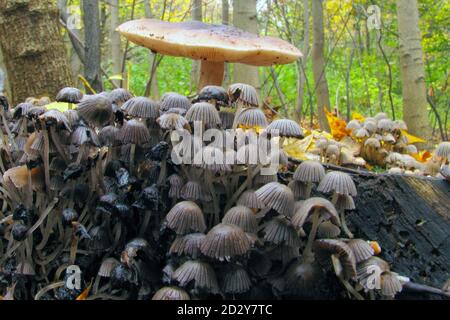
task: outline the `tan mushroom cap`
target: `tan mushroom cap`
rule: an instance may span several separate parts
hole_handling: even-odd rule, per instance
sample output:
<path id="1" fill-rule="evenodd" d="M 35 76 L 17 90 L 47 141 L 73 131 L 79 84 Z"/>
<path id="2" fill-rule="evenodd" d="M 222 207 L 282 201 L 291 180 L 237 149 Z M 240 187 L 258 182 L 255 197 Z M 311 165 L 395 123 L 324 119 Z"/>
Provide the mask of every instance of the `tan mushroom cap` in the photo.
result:
<path id="1" fill-rule="evenodd" d="M 228 26 L 207 24 L 197 21 L 193 21 L 174 23 L 152 19 L 142 19 L 127 22 L 118 27 L 117 31 L 135 44 L 148 48 L 155 52 L 165 55 L 183 57 L 214 62 L 232 62 L 248 64 L 259 66 L 267 66 L 275 64 L 285 64 L 293 62 L 302 56 L 301 52 L 294 46 L 283 40 L 271 37 L 262 37 Z"/>

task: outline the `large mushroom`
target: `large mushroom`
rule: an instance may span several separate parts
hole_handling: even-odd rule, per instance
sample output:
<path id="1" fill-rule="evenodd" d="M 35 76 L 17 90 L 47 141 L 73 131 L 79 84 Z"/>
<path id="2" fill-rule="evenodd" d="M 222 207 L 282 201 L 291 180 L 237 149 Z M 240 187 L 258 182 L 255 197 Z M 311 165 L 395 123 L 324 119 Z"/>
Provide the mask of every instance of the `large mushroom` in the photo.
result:
<path id="1" fill-rule="evenodd" d="M 230 26 L 206 24 L 196 21 L 173 23 L 152 19 L 142 19 L 127 22 L 118 27 L 117 31 L 133 43 L 147 48 L 163 55 L 185 57 L 201 61 L 201 73 L 199 90 L 208 85 L 214 85 L 221 86 L 224 78 L 224 67 L 226 62 L 247 64 L 257 66 L 268 66 L 278 64 L 285 64 L 293 62 L 302 56 L 301 52 L 294 46 L 283 40 L 271 37 L 261 37 Z"/>

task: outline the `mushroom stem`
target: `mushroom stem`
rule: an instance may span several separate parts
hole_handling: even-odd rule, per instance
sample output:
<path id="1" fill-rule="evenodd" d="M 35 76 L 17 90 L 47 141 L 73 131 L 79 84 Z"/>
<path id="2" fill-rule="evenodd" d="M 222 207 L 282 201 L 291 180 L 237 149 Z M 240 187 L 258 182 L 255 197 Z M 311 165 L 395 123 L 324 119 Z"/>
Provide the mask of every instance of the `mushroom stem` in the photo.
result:
<path id="1" fill-rule="evenodd" d="M 130 172 L 133 176 L 134 172 L 134 160 L 135 156 L 136 146 L 135 144 L 131 144 L 130 157 Z"/>
<path id="2" fill-rule="evenodd" d="M 312 182 L 307 182 L 306 186 L 305 197 L 307 199 L 309 199 L 311 195 L 313 184 Z"/>
<path id="3" fill-rule="evenodd" d="M 49 161 L 50 143 L 49 136 L 45 121 L 42 121 L 42 129 L 44 140 L 44 152 L 43 157 L 45 176 L 45 183 L 47 192 L 50 192 L 50 180 L 49 165 Z"/>
<path id="4" fill-rule="evenodd" d="M 341 221 L 341 225 L 343 230 L 347 235 L 350 239 L 353 239 L 354 237 L 353 233 L 350 231 L 347 225 L 345 217 L 345 211 L 344 209 L 340 209 L 339 212 Z"/>
<path id="5" fill-rule="evenodd" d="M 224 212 L 227 212 L 236 202 L 240 196 L 246 189 L 253 179 L 261 170 L 261 166 L 257 166 L 253 171 L 252 174 L 248 175 L 246 180 L 233 195 L 229 201 L 228 201 L 225 209 Z"/>
<path id="6" fill-rule="evenodd" d="M 71 244 L 70 251 L 70 260 L 73 265 L 75 263 L 78 246 L 78 240 L 79 242 L 77 235 L 75 234 L 76 232 L 74 229 L 73 231 Z"/>
<path id="7" fill-rule="evenodd" d="M 66 164 L 70 161 L 69 160 L 65 152 L 64 148 L 56 131 L 54 126 L 51 126 L 50 129 L 50 134 L 53 142 L 57 150 L 63 159 Z"/>
<path id="8" fill-rule="evenodd" d="M 313 261 L 312 246 L 314 240 L 315 240 L 317 232 L 318 227 L 320 223 L 320 209 L 316 208 L 313 213 L 312 218 L 312 226 L 310 232 L 309 231 L 308 241 L 303 254 L 304 260 L 309 262 Z"/>
<path id="9" fill-rule="evenodd" d="M 221 62 L 201 61 L 201 69 L 200 80 L 198 89 L 200 90 L 209 85 L 214 85 L 221 86 L 223 82 L 225 70 L 225 63 Z"/>
<path id="10" fill-rule="evenodd" d="M 218 200 L 216 196 L 216 195 L 213 183 L 212 174 L 208 169 L 205 173 L 206 183 L 212 198 L 214 213 L 214 222 L 210 225 L 213 226 L 220 222 L 220 212 Z"/>
<path id="11" fill-rule="evenodd" d="M 147 230 L 150 221 L 151 215 L 152 217 L 151 211 L 147 210 L 145 210 L 144 213 L 144 219 L 142 223 L 140 228 L 139 235 L 140 237 L 144 237 L 145 233 Z"/>

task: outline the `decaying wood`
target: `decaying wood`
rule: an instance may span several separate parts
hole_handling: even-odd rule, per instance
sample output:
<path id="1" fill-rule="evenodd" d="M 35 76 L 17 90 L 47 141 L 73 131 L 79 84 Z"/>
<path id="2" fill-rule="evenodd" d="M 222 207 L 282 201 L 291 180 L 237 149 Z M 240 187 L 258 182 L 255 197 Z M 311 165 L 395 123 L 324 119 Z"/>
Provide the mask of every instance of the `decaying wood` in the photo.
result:
<path id="1" fill-rule="evenodd" d="M 357 237 L 378 241 L 382 247 L 382 253 L 381 257 L 390 263 L 394 271 L 410 278 L 415 282 L 429 285 L 440 288 L 449 279 L 450 255 L 450 184 L 447 180 L 400 175 L 354 175 L 353 176 L 358 188 L 358 195 L 355 200 L 357 211 L 349 215 L 350 227 L 355 233 Z"/>

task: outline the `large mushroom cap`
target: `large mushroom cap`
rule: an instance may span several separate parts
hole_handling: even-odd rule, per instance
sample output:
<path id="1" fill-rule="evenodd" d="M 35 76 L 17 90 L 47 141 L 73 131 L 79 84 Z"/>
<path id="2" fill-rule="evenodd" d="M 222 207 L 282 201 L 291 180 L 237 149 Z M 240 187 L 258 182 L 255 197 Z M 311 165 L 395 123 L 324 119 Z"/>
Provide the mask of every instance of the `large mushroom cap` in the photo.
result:
<path id="1" fill-rule="evenodd" d="M 196 21 L 173 23 L 152 19 L 143 19 L 126 22 L 117 28 L 118 32 L 134 43 L 164 55 L 183 57 L 214 62 L 231 62 L 242 63 L 259 66 L 266 66 L 276 64 L 285 64 L 293 62 L 302 56 L 301 52 L 294 46 L 283 40 L 271 37 L 261 37 L 229 26 L 219 25 L 211 25 Z"/>
<path id="2" fill-rule="evenodd" d="M 294 208 L 294 196 L 292 192 L 288 187 L 277 182 L 272 182 L 265 185 L 256 191 L 256 197 L 261 201 L 267 206 L 286 216 L 292 216 Z"/>
<path id="3" fill-rule="evenodd" d="M 244 254 L 250 249 L 250 243 L 246 235 L 242 229 L 234 225 L 221 223 L 215 226 L 206 236 L 201 245 L 201 251 L 204 255 L 221 260 Z"/>
<path id="4" fill-rule="evenodd" d="M 169 212 L 166 217 L 167 226 L 171 229 L 177 232 L 177 234 L 181 235 L 189 233 L 190 231 L 201 232 L 205 231 L 206 227 L 203 214 L 200 208 L 196 203 L 188 201 L 183 201 L 174 206 Z"/>

